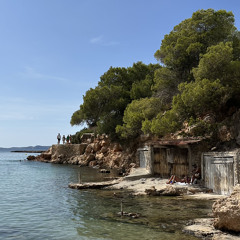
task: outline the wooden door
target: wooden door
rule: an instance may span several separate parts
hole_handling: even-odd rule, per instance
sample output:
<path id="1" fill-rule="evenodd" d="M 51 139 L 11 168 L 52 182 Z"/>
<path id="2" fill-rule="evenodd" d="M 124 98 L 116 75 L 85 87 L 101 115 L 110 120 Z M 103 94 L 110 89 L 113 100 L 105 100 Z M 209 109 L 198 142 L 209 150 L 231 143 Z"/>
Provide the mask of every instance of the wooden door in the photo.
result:
<path id="1" fill-rule="evenodd" d="M 204 172 L 205 184 L 207 188 L 213 189 L 213 192 L 220 194 L 228 195 L 232 192 L 234 184 L 234 164 L 233 166 L 234 161 L 232 156 L 226 156 L 222 157 L 214 156 L 204 156 L 205 168 Z"/>

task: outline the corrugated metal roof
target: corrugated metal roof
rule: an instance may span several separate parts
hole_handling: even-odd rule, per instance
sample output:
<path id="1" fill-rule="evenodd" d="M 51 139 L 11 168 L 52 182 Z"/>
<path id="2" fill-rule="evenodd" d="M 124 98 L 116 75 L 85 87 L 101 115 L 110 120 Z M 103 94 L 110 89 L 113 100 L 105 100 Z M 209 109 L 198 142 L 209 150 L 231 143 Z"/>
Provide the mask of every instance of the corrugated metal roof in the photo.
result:
<path id="1" fill-rule="evenodd" d="M 160 146 L 185 146 L 191 144 L 197 143 L 201 141 L 201 139 L 173 139 L 169 140 L 162 140 L 154 141 L 148 144 L 151 144 L 149 145 Z"/>

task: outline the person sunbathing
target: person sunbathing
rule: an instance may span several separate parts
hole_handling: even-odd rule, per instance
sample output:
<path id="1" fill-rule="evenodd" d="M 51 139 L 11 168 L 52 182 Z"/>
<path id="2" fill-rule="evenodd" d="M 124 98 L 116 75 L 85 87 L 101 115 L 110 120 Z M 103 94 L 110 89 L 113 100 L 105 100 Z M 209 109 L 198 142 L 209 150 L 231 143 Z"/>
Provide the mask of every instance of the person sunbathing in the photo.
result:
<path id="1" fill-rule="evenodd" d="M 173 184 L 177 182 L 184 183 L 189 183 L 189 180 L 187 176 L 183 175 L 182 178 L 177 177 L 176 175 L 172 175 L 168 181 L 167 180 L 166 184 Z"/>

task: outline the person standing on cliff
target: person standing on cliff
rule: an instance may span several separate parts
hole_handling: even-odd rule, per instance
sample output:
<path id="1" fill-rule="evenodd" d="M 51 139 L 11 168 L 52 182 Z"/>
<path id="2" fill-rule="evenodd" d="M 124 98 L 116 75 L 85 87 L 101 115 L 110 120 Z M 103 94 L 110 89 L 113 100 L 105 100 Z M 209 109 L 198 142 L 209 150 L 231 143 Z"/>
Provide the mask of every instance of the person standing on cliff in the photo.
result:
<path id="1" fill-rule="evenodd" d="M 67 143 L 68 144 L 69 144 L 69 140 L 70 138 L 68 134 L 66 139 Z"/>
<path id="2" fill-rule="evenodd" d="M 59 132 L 57 136 L 58 144 L 60 144 L 61 138 L 61 136 Z"/>
<path id="3" fill-rule="evenodd" d="M 65 141 L 66 139 L 64 134 L 62 138 L 63 144 L 65 144 Z"/>

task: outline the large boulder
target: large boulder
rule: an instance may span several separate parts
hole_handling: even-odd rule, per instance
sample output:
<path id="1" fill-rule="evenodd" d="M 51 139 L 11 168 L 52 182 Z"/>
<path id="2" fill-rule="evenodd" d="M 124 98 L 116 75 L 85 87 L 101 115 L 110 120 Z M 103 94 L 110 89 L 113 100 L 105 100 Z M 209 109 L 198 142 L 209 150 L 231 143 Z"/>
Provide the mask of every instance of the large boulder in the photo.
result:
<path id="1" fill-rule="evenodd" d="M 99 142 L 95 142 L 93 145 L 93 150 L 94 152 L 98 152 L 101 148 L 101 146 Z"/>
<path id="2" fill-rule="evenodd" d="M 221 230 L 225 230 L 229 231 L 240 232 L 240 186 L 239 184 L 234 187 L 234 191 L 233 192 L 230 196 L 223 199 L 219 199 L 214 203 L 212 208 L 215 219 L 214 223 L 214 227 Z"/>
<path id="3" fill-rule="evenodd" d="M 102 147 L 100 152 L 104 154 L 108 152 L 109 149 L 105 146 Z"/>
<path id="4" fill-rule="evenodd" d="M 172 186 L 168 185 L 161 194 L 161 195 L 166 196 L 177 196 L 181 195 L 181 190 L 177 188 L 175 188 Z"/>
<path id="5" fill-rule="evenodd" d="M 51 160 L 52 154 L 50 153 L 43 153 L 41 154 L 42 158 L 44 158 L 46 160 Z"/>
<path id="6" fill-rule="evenodd" d="M 95 160 L 95 155 L 92 153 L 91 152 L 88 156 L 87 154 L 85 159 L 88 163 L 94 160 Z"/>

